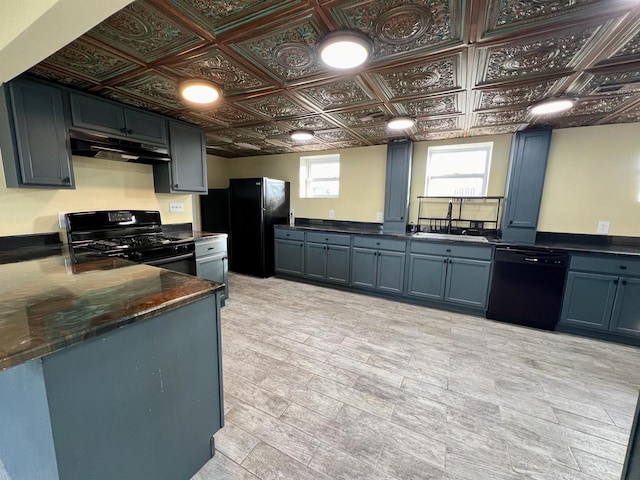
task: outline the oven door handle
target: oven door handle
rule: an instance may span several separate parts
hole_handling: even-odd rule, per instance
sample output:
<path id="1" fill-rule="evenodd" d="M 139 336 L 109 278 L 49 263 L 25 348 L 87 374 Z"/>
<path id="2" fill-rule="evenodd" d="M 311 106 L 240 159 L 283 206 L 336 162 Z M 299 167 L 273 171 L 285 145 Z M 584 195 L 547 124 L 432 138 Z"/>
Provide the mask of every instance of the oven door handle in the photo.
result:
<path id="1" fill-rule="evenodd" d="M 193 252 L 177 256 L 167 257 L 162 258 L 145 262 L 145 264 L 153 266 L 161 266 L 161 265 L 178 261 L 185 260 L 192 258 L 194 258 L 194 253 Z"/>

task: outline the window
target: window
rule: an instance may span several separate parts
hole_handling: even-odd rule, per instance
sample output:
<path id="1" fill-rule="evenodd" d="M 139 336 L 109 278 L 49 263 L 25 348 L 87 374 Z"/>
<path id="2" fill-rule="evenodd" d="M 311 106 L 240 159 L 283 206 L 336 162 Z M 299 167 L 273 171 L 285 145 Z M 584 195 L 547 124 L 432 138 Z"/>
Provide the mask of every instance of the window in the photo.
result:
<path id="1" fill-rule="evenodd" d="M 475 144 L 435 147 L 429 147 L 427 165 L 425 191 L 425 196 L 486 196 L 490 163 L 492 150 L 492 143 Z"/>
<path id="2" fill-rule="evenodd" d="M 300 198 L 339 198 L 339 190 L 340 158 L 338 153 L 333 155 L 304 156 L 300 158 Z"/>

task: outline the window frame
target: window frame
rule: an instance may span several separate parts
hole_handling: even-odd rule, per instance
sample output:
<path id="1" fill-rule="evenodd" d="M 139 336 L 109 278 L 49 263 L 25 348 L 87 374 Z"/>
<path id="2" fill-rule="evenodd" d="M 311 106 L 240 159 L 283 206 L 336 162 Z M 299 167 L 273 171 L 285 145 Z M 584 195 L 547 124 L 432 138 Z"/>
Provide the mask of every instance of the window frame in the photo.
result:
<path id="1" fill-rule="evenodd" d="M 490 168 L 492 158 L 493 142 L 483 142 L 479 143 L 436 146 L 432 146 L 428 147 L 425 177 L 424 196 L 434 196 L 429 194 L 429 183 L 432 178 L 438 179 L 479 178 L 483 178 L 482 191 L 478 194 L 471 196 L 476 197 L 480 197 L 487 196 L 488 192 Z M 459 174 L 453 173 L 445 175 L 437 175 L 433 176 L 429 174 L 432 152 L 443 153 L 467 152 L 470 151 L 486 151 L 486 157 L 484 173 L 466 174 Z M 461 195 L 450 195 L 453 196 L 463 196 Z"/>
<path id="2" fill-rule="evenodd" d="M 340 184 L 340 154 L 326 154 L 324 155 L 309 155 L 300 157 L 300 198 L 339 198 Z M 338 185 L 338 194 L 334 195 L 312 195 L 310 186 L 314 182 L 328 182 L 331 181 L 336 181 Z M 338 166 L 338 177 L 310 177 L 311 165 L 330 164 L 337 164 Z"/>

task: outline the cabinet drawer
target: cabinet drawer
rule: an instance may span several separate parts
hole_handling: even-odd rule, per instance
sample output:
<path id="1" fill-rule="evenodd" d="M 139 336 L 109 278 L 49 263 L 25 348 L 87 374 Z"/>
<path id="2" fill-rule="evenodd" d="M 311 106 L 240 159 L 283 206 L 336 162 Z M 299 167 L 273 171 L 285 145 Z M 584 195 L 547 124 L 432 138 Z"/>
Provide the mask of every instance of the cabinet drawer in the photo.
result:
<path id="1" fill-rule="evenodd" d="M 322 232 L 312 232 L 306 231 L 306 241 L 311 242 L 320 243 L 349 246 L 351 242 L 351 236 L 349 235 L 338 234 Z"/>
<path id="2" fill-rule="evenodd" d="M 416 240 L 411 240 L 411 253 L 415 253 L 435 255 L 468 258 L 486 260 L 492 259 L 492 247 L 484 246 L 478 246 L 462 245 L 447 243 L 436 243 L 428 241 Z"/>
<path id="3" fill-rule="evenodd" d="M 216 238 L 200 240 L 195 243 L 195 248 L 196 258 L 227 252 L 227 239 L 224 237 L 220 238 Z"/>
<path id="4" fill-rule="evenodd" d="M 361 247 L 375 249 L 379 249 L 396 251 L 400 251 L 404 252 L 406 248 L 406 241 L 402 240 L 396 240 L 377 237 L 373 236 L 367 237 L 356 236 L 353 243 L 354 247 Z"/>
<path id="5" fill-rule="evenodd" d="M 590 271 L 618 275 L 640 276 L 640 261 L 626 257 L 596 257 L 584 255 L 573 255 L 571 258 L 570 269 L 575 270 Z"/>
<path id="6" fill-rule="evenodd" d="M 275 228 L 275 238 L 282 239 L 295 240 L 304 241 L 304 231 L 300 230 L 287 229 L 279 228 Z"/>

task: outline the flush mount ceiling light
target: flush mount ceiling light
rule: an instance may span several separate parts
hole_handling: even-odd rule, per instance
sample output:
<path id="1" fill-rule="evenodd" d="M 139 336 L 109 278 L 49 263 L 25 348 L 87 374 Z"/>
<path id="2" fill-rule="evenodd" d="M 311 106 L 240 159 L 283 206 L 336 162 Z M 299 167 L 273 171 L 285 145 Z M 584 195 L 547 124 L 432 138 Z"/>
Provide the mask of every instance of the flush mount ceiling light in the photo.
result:
<path id="1" fill-rule="evenodd" d="M 182 97 L 189 102 L 199 104 L 209 104 L 218 100 L 222 95 L 221 89 L 215 83 L 202 79 L 192 79 L 183 81 L 179 85 L 179 92 Z"/>
<path id="2" fill-rule="evenodd" d="M 387 128 L 394 130 L 402 130 L 410 128 L 415 125 L 415 119 L 405 116 L 398 116 L 400 117 L 395 117 L 387 121 Z"/>
<path id="3" fill-rule="evenodd" d="M 548 115 L 565 111 L 571 109 L 575 104 L 575 99 L 566 97 L 557 97 L 543 100 L 530 106 L 530 112 L 535 115 Z"/>
<path id="4" fill-rule="evenodd" d="M 301 141 L 307 141 L 313 138 L 314 134 L 314 132 L 310 130 L 292 130 L 294 131 L 290 132 L 290 136 L 292 140 Z"/>
<path id="5" fill-rule="evenodd" d="M 330 32 L 318 43 L 318 48 L 321 60 L 329 67 L 339 69 L 348 69 L 357 67 L 361 65 L 368 59 L 371 54 L 372 48 L 369 38 L 364 34 L 358 31 L 346 30 Z"/>

